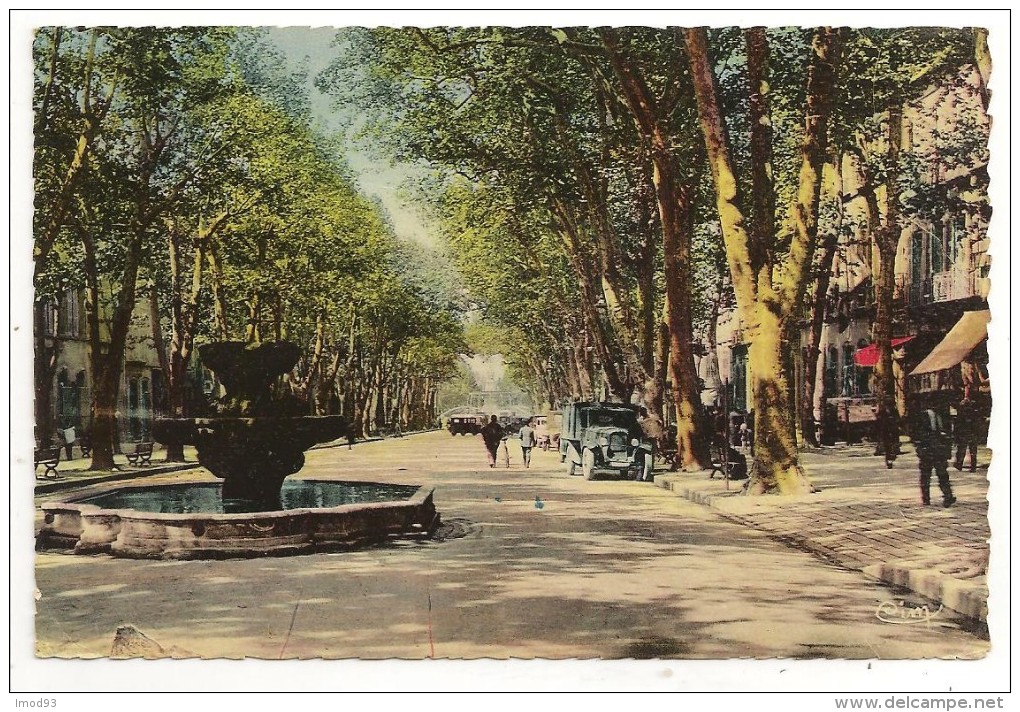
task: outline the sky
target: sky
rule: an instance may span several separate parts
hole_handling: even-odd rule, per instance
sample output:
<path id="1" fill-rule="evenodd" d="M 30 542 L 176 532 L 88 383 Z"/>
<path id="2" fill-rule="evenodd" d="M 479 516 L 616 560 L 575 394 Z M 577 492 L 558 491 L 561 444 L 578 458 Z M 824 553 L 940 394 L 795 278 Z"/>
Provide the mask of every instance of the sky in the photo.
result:
<path id="1" fill-rule="evenodd" d="M 367 197 L 377 196 L 388 211 L 398 237 L 433 246 L 438 243 L 428 227 L 426 220 L 408 200 L 400 195 L 401 184 L 409 176 L 423 169 L 405 164 L 395 164 L 387 157 L 377 156 L 356 148 L 352 143 L 346 157 L 351 167 L 358 176 L 359 186 Z M 334 59 L 339 50 L 331 45 L 337 29 L 330 27 L 271 27 L 268 36 L 294 66 L 307 57 L 310 81 Z M 346 113 L 355 117 L 362 111 L 358 106 L 336 107 L 333 97 L 324 94 L 310 83 L 309 90 L 314 121 L 326 130 L 336 125 L 337 116 Z"/>

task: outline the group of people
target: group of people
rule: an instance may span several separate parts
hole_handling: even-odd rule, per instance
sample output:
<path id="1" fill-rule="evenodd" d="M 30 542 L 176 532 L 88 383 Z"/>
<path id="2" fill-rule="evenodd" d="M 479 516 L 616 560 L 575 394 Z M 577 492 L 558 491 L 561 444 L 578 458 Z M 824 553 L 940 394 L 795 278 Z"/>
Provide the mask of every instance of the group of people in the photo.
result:
<path id="1" fill-rule="evenodd" d="M 977 447 L 983 428 L 984 416 L 982 410 L 970 393 L 966 392 L 958 405 L 955 419 L 950 416 L 948 400 L 944 397 L 935 399 L 925 403 L 914 403 L 911 437 L 917 454 L 920 473 L 920 492 L 923 505 L 930 505 L 930 484 L 934 472 L 943 498 L 943 507 L 951 507 L 957 500 L 953 493 L 948 472 L 948 462 L 953 458 L 955 469 L 963 471 L 965 461 L 969 459 L 969 470 L 974 473 L 977 468 Z M 956 449 L 955 459 L 953 455 L 954 444 Z"/>
<path id="2" fill-rule="evenodd" d="M 480 430 L 487 453 L 489 467 L 494 468 L 499 461 L 508 469 L 510 464 L 508 440 L 515 435 L 511 429 L 505 429 L 499 423 L 496 415 L 492 415 L 489 422 Z M 525 469 L 530 467 L 532 449 L 537 445 L 537 437 L 534 427 L 534 418 L 529 418 L 516 434 L 521 443 L 522 459 Z"/>
<path id="3" fill-rule="evenodd" d="M 948 463 L 952 457 L 956 470 L 963 470 L 965 461 L 969 459 L 969 471 L 976 471 L 977 448 L 983 417 L 979 406 L 968 393 L 958 405 L 955 420 L 949 414 L 948 403 L 945 399 L 914 404 L 911 434 L 918 460 L 921 498 L 924 505 L 931 505 L 930 489 L 933 472 L 943 497 L 943 507 L 951 507 L 957 500 L 953 493 L 948 472 Z M 510 429 L 505 429 L 499 424 L 497 416 L 493 415 L 481 431 L 487 454 L 489 467 L 493 468 L 499 463 L 510 467 L 508 440 L 514 436 L 520 439 L 523 463 L 526 468 L 530 467 L 532 449 L 538 444 L 532 417 L 515 433 Z M 725 448 L 729 462 L 734 463 L 731 480 L 747 477 L 746 457 L 733 447 L 730 428 L 724 413 L 718 412 L 712 420 L 715 434 L 714 442 L 721 448 Z M 647 412 L 643 410 L 640 424 L 644 435 L 661 448 L 666 433 L 656 419 L 648 417 Z M 742 424 L 746 427 L 738 430 L 741 445 L 750 450 L 753 422 L 748 416 Z M 896 455 L 890 451 L 887 455 L 887 465 Z M 954 444 L 957 452 L 953 459 Z"/>

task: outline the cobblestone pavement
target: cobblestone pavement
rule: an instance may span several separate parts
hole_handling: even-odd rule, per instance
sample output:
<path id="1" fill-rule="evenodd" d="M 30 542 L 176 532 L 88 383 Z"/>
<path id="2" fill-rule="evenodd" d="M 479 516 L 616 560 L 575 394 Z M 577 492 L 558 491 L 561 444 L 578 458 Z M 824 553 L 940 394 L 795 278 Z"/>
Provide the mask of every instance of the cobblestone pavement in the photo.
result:
<path id="1" fill-rule="evenodd" d="M 909 445 L 904 445 L 904 452 L 888 470 L 881 459 L 872 455 L 872 448 L 863 446 L 827 448 L 802 454 L 802 462 L 819 492 L 801 497 L 744 497 L 740 491 L 742 482 L 707 478 L 702 474 L 669 473 L 655 477 L 657 484 L 682 496 L 711 507 L 734 519 L 836 564 L 919 593 L 971 618 L 986 620 L 988 609 L 987 569 L 989 560 L 988 479 L 989 450 L 980 451 L 978 472 L 949 470 L 957 503 L 948 509 L 937 505 L 942 501 L 936 483 L 932 483 L 934 506 L 921 506 L 915 455 Z"/>

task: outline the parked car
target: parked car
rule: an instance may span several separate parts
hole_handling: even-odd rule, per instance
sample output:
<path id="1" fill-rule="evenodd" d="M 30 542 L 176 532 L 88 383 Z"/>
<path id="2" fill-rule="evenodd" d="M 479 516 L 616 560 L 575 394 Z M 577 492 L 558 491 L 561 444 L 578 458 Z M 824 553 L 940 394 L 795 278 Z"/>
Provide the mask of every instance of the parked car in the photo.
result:
<path id="1" fill-rule="evenodd" d="M 451 416 L 448 421 L 447 428 L 452 436 L 459 434 L 463 435 L 480 433 L 483 426 L 482 418 L 478 416 Z"/>
<path id="2" fill-rule="evenodd" d="M 594 479 L 597 474 L 607 472 L 617 476 L 635 478 L 640 474 L 644 479 L 650 475 L 653 465 L 652 443 L 643 434 L 638 421 L 638 406 L 601 402 L 575 402 L 564 408 L 559 450 L 562 461 L 567 463 L 569 474 L 574 475 L 579 465 L 586 480 Z"/>
<path id="3" fill-rule="evenodd" d="M 546 450 L 559 448 L 562 414 L 558 411 L 535 416 L 534 421 L 534 427 L 536 435 L 537 447 Z"/>

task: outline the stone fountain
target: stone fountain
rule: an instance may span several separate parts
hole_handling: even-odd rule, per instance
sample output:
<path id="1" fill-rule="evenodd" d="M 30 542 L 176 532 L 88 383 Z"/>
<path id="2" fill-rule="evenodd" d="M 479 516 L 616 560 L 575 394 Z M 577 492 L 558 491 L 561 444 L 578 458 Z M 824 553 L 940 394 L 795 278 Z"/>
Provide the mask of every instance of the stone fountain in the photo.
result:
<path id="1" fill-rule="evenodd" d="M 340 416 L 306 416 L 307 404 L 293 396 L 273 394 L 275 380 L 292 369 L 301 354 L 297 346 L 286 341 L 251 345 L 238 342 L 204 344 L 199 350 L 202 362 L 216 373 L 226 392 L 207 417 L 156 419 L 153 428 L 155 440 L 195 445 L 200 464 L 223 481 L 221 486 L 206 482 L 148 486 L 132 485 L 42 506 L 44 520 L 36 541 L 39 548 L 71 549 L 80 554 L 104 553 L 135 558 L 187 559 L 281 555 L 341 549 L 386 539 L 430 537 L 440 522 L 431 487 L 325 480 L 285 480 L 303 468 L 305 451 L 317 443 L 339 439 L 346 431 L 346 421 Z"/>
<path id="2" fill-rule="evenodd" d="M 222 490 L 224 502 L 231 502 L 235 511 L 270 511 L 280 509 L 280 491 L 285 478 L 299 471 L 304 465 L 304 452 L 316 444 L 340 438 L 348 429 L 342 416 L 306 416 L 307 404 L 293 396 L 274 396 L 272 387 L 277 378 L 291 370 L 300 358 L 300 347 L 290 342 L 280 341 L 255 344 L 236 342 L 218 342 L 201 345 L 199 351 L 202 363 L 217 375 L 227 394 L 213 406 L 214 414 L 206 418 L 158 419 L 153 424 L 154 439 L 160 442 L 172 441 L 195 445 L 200 464 L 224 481 Z"/>

